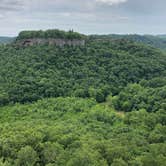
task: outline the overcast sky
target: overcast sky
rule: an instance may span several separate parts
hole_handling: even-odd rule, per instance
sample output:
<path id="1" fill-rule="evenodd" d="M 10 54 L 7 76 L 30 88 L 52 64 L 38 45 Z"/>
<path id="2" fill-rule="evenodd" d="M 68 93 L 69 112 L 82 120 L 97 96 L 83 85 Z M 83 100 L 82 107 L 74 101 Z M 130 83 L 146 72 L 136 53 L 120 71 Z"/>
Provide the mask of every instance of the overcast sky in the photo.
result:
<path id="1" fill-rule="evenodd" d="M 52 29 L 56 28 L 66 30 L 73 29 L 79 32 L 89 34 L 102 34 L 121 33 L 125 34 L 127 33 L 134 34 L 132 33 L 145 34 L 166 34 L 166 0 L 0 0 L 0 36 L 13 36 L 17 35 L 19 31 L 25 30 Z"/>

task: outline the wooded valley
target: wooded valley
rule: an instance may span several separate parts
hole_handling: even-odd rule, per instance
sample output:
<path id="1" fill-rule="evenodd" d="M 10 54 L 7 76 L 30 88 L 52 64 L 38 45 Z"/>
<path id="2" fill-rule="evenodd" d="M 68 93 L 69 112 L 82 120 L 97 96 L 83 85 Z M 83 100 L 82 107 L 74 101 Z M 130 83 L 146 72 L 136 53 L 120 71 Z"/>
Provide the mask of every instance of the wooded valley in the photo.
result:
<path id="1" fill-rule="evenodd" d="M 67 32 L 56 30 L 48 31 L 31 31 L 21 32 L 19 36 L 11 44 L 0 45 L 0 156 L 0 166 L 91 166 L 165 166 L 166 160 L 166 61 L 166 53 L 162 44 L 162 48 L 157 45 L 137 41 L 124 36 L 123 38 L 114 37 L 109 35 L 99 36 L 88 36 L 77 33 L 71 31 Z M 14 44 L 15 41 L 38 37 L 43 38 L 58 38 L 69 39 L 82 38 L 86 41 L 84 46 L 71 46 L 67 45 L 60 47 L 53 45 L 34 45 L 26 47 L 21 47 Z M 158 41 L 152 37 L 153 43 Z"/>

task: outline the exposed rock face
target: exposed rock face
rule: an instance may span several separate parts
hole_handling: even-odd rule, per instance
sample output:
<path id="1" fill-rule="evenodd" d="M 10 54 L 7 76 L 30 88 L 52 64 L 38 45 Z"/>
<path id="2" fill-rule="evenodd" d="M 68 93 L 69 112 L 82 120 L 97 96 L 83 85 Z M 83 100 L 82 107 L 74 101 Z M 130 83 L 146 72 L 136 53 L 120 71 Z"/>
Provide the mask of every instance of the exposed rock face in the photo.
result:
<path id="1" fill-rule="evenodd" d="M 28 46 L 39 45 L 43 45 L 47 44 L 50 45 L 54 45 L 62 47 L 66 45 L 71 46 L 84 46 L 85 44 L 85 40 L 73 39 L 72 40 L 68 39 L 55 39 L 49 38 L 51 39 L 33 38 L 35 39 L 27 39 L 19 40 L 15 43 L 21 46 Z"/>

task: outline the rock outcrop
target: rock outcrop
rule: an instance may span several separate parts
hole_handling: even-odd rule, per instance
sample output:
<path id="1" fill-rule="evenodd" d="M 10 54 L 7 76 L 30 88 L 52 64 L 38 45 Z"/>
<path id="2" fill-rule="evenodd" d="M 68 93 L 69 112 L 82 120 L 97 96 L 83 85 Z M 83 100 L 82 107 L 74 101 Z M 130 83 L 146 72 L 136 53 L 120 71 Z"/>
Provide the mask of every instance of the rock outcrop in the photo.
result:
<path id="1" fill-rule="evenodd" d="M 66 45 L 71 46 L 84 46 L 85 44 L 85 40 L 83 39 L 58 39 L 50 38 L 46 39 L 42 38 L 34 38 L 30 39 L 26 39 L 18 40 L 16 42 L 17 45 L 26 47 L 28 46 L 41 45 L 45 45 L 45 44 L 58 46 L 62 47 Z"/>

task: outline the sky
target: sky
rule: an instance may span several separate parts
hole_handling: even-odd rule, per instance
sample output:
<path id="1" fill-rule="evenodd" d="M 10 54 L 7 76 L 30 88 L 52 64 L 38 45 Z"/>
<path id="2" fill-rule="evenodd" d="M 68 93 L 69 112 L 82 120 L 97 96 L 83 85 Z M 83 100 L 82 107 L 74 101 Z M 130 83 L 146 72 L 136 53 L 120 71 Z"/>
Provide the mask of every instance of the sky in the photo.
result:
<path id="1" fill-rule="evenodd" d="M 0 36 L 17 36 L 20 31 L 25 30 L 38 30 L 55 29 L 68 30 L 72 29 L 81 33 L 88 34 L 166 34 L 166 0 L 0 0 Z"/>

